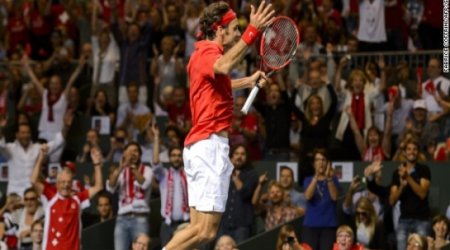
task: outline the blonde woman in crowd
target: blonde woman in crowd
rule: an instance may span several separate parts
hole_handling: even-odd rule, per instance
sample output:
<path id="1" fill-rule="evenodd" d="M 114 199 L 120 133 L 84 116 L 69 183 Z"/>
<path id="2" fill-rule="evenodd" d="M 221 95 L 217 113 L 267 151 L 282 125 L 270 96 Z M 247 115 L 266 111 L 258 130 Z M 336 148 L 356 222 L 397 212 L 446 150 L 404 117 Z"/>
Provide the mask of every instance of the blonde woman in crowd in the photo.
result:
<path id="1" fill-rule="evenodd" d="M 416 233 L 412 233 L 408 238 L 407 249 L 405 250 L 427 250 L 428 248 L 427 239 L 423 236 L 420 235 Z"/>
<path id="2" fill-rule="evenodd" d="M 341 225 L 343 226 L 338 227 L 336 234 L 336 242 L 333 246 L 332 250 L 365 250 L 364 246 L 361 245 L 357 243 L 355 245 L 354 240 L 354 235 L 353 231 L 350 226 L 346 225 Z"/>
<path id="3" fill-rule="evenodd" d="M 368 249 L 386 249 L 384 235 L 384 227 L 381 221 L 380 222 L 371 201 L 366 197 L 362 197 L 356 202 L 355 217 L 355 223 L 356 241 Z"/>

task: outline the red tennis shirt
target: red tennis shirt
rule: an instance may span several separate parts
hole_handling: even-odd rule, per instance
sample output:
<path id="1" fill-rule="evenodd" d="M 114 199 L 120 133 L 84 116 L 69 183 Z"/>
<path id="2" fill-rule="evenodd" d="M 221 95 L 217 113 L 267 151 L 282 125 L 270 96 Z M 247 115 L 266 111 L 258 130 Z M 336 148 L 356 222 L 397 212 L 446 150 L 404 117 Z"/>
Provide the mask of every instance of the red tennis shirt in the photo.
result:
<path id="1" fill-rule="evenodd" d="M 224 130 L 228 130 L 231 124 L 233 108 L 233 101 L 231 84 L 231 80 L 228 75 L 218 74 L 214 73 L 213 65 L 223 54 L 223 48 L 220 44 L 210 41 L 203 40 L 195 43 L 195 49 L 187 66 L 187 71 L 190 83 L 190 92 L 189 92 L 193 126 L 187 136 L 185 142 L 186 147 L 196 142 L 207 138 L 213 133 L 219 132 Z"/>

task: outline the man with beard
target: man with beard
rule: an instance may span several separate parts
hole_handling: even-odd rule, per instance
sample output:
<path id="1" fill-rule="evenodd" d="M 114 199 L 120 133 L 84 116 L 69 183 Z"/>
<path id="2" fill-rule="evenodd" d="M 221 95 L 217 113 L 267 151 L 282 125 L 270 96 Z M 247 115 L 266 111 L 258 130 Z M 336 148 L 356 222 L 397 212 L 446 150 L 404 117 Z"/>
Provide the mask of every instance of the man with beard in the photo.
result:
<path id="1" fill-rule="evenodd" d="M 115 245 L 115 249 L 129 249 L 133 240 L 141 233 L 148 234 L 149 227 L 148 223 L 148 219 L 150 211 L 149 203 L 150 193 L 150 187 L 153 173 L 150 168 L 140 162 L 142 153 L 139 144 L 132 142 L 124 146 L 124 152 L 119 167 L 112 171 L 106 184 L 106 187 L 109 192 L 119 191 L 119 208 L 114 233 Z"/>
<path id="2" fill-rule="evenodd" d="M 155 178 L 159 185 L 161 200 L 161 215 L 163 219 L 160 230 L 161 245 L 167 244 L 172 237 L 178 226 L 189 221 L 189 211 L 187 191 L 187 184 L 186 177 L 183 166 L 182 149 L 179 147 L 173 147 L 169 149 L 169 168 L 163 168 L 163 167 L 159 159 L 160 151 L 160 133 L 156 124 L 153 124 L 152 129 L 155 141 L 153 151 L 153 170 Z"/>
<path id="3" fill-rule="evenodd" d="M 279 182 L 270 182 L 268 189 L 268 199 L 260 198 L 261 189 L 263 183 L 267 180 L 265 175 L 261 175 L 259 179 L 259 185 L 257 186 L 253 200 L 258 200 L 258 205 L 262 210 L 265 216 L 265 230 L 268 231 L 278 226 L 279 225 L 284 224 L 300 216 L 301 215 L 297 209 L 290 205 L 286 204 L 285 200 L 285 196 L 284 189 Z"/>
<path id="4" fill-rule="evenodd" d="M 393 173 L 391 188 L 389 198 L 389 202 L 392 206 L 398 201 L 400 201 L 400 209 L 401 213 L 396 233 L 397 241 L 397 249 L 406 249 L 407 237 L 412 233 L 417 233 L 421 235 L 427 235 L 430 227 L 429 218 L 430 220 L 430 208 L 428 202 L 428 196 L 431 178 L 430 170 L 428 166 L 417 163 L 419 151 L 419 144 L 417 140 L 412 139 L 407 141 L 403 153 L 405 156 L 406 161 L 399 166 L 397 171 Z"/>
<path id="5" fill-rule="evenodd" d="M 218 236 L 226 235 L 230 235 L 238 244 L 250 237 L 251 228 L 254 218 L 254 210 L 252 204 L 252 197 L 258 182 L 258 176 L 248 160 L 248 156 L 247 149 L 242 145 L 237 145 L 231 152 L 231 161 L 234 167 L 228 192 L 228 198 L 225 211 L 219 231 Z"/>

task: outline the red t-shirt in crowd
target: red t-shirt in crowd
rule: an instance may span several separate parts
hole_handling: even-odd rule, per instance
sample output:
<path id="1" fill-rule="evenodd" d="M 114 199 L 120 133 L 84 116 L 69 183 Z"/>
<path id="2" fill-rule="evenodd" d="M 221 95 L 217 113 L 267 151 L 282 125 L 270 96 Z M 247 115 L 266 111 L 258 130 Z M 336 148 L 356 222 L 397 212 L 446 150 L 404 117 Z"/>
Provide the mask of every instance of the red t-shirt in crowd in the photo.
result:
<path id="1" fill-rule="evenodd" d="M 424 9 L 422 17 L 422 21 L 430 25 L 435 28 L 442 28 L 443 26 L 443 1 L 429 0 L 424 0 L 423 3 L 424 5 Z"/>
<path id="2" fill-rule="evenodd" d="M 20 45 L 25 46 L 25 44 L 27 44 L 29 40 L 28 36 L 28 32 L 24 19 L 21 17 L 11 16 L 8 21 L 7 29 L 9 34 L 9 49 L 11 50 L 15 50 L 17 45 Z"/>
<path id="3" fill-rule="evenodd" d="M 38 9 L 37 10 L 36 8 L 31 11 L 30 16 L 30 21 L 31 31 L 34 35 L 39 36 L 44 36 L 49 35 L 52 31 L 51 16 L 43 16 Z"/>
<path id="4" fill-rule="evenodd" d="M 188 102 L 185 102 L 182 106 L 178 106 L 174 103 L 168 103 L 167 106 L 167 111 L 170 121 L 178 125 L 179 126 L 184 127 L 186 121 L 190 121 L 192 119 L 191 115 L 190 106 Z"/>
<path id="5" fill-rule="evenodd" d="M 248 150 L 250 154 L 250 160 L 254 161 L 255 160 L 262 160 L 262 154 L 260 146 L 258 140 L 251 141 L 247 141 L 242 132 L 233 128 L 236 125 L 232 125 L 234 126 L 230 128 L 229 134 L 230 144 L 233 147 L 239 144 L 243 144 L 246 145 Z M 239 128 L 245 129 L 247 131 L 257 133 L 259 129 L 259 120 L 256 114 L 249 113 L 249 114 L 242 116 L 233 115 L 232 123 L 235 124 L 235 122 L 239 123 Z"/>
<path id="6" fill-rule="evenodd" d="M 103 20 L 107 23 L 111 23 L 111 20 L 112 10 L 110 2 L 112 0 L 101 0 L 100 3 L 101 6 L 103 11 Z M 124 18 L 125 14 L 125 0 L 114 0 L 112 1 L 116 1 L 116 3 L 118 11 L 118 15 L 120 18 Z"/>
<path id="7" fill-rule="evenodd" d="M 45 210 L 45 223 L 43 245 L 42 249 L 49 250 L 74 249 L 80 249 L 81 227 L 81 216 L 82 206 L 84 207 L 89 200 L 89 192 L 87 189 L 68 198 L 65 198 L 58 194 L 56 188 L 50 184 L 44 182 L 44 186 L 43 195 L 46 199 Z"/>
<path id="8" fill-rule="evenodd" d="M 207 138 L 213 133 L 229 129 L 231 123 L 233 108 L 233 100 L 232 95 L 231 80 L 228 75 L 216 74 L 214 72 L 213 66 L 217 59 L 223 55 L 223 48 L 220 44 L 210 41 L 203 40 L 195 43 L 195 49 L 187 66 L 187 70 L 190 81 L 190 102 L 193 126 L 186 138 L 185 143 L 186 147 L 196 142 Z"/>

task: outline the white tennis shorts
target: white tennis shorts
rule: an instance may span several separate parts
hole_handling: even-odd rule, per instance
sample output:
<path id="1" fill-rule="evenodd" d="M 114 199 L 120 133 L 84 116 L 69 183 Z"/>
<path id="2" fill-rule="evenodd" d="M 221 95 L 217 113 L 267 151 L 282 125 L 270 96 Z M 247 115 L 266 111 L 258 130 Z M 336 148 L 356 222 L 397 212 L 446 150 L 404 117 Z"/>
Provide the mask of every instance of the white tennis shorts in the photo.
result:
<path id="1" fill-rule="evenodd" d="M 188 187 L 188 192 L 189 206 L 194 208 L 199 211 L 206 212 L 219 212 L 223 213 L 225 210 L 230 182 L 230 178 L 233 168 L 232 164 L 229 158 L 229 146 L 227 138 L 213 134 L 207 139 L 199 141 L 188 147 L 185 147 L 183 151 L 184 167 L 187 179 Z"/>

